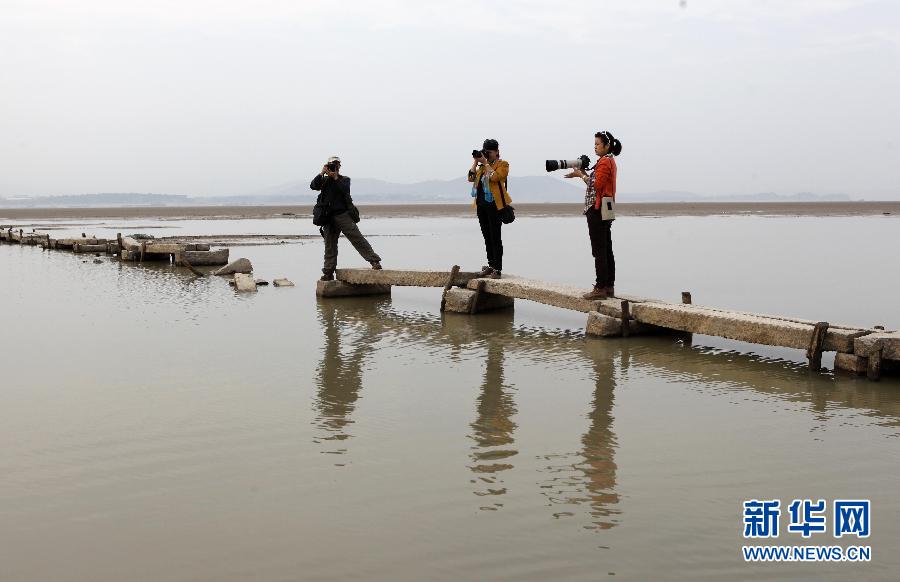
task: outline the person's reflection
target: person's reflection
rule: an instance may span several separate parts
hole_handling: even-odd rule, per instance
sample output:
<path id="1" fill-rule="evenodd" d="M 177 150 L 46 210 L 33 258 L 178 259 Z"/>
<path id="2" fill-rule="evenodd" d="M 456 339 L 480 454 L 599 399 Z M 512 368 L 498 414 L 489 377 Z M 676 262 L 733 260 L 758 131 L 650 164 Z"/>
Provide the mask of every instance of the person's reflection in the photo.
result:
<path id="1" fill-rule="evenodd" d="M 581 449 L 573 454 L 547 456 L 555 463 L 546 469 L 554 476 L 542 486 L 543 493 L 549 498 L 555 517 L 566 517 L 575 514 L 565 506 L 589 504 L 590 523 L 585 529 L 602 530 L 609 529 L 617 525 L 619 496 L 616 490 L 616 476 L 615 451 L 617 447 L 616 437 L 612 429 L 614 395 L 616 384 L 614 356 L 607 345 L 598 349 L 589 349 L 585 355 L 592 360 L 595 386 L 588 415 L 589 425 L 581 440 Z M 627 359 L 627 354 L 622 354 L 623 364 Z"/>
<path id="2" fill-rule="evenodd" d="M 344 454 L 347 450 L 343 443 L 352 436 L 349 432 L 349 426 L 353 424 L 352 415 L 362 387 L 362 364 L 380 335 L 377 313 L 382 301 L 370 299 L 356 300 L 343 298 L 339 300 L 318 300 L 318 317 L 324 331 L 324 343 L 321 360 L 317 368 L 317 392 L 315 404 L 318 413 L 313 423 L 322 431 L 313 441 L 327 446 L 323 453 Z"/>
<path id="3" fill-rule="evenodd" d="M 477 399 L 476 418 L 470 425 L 472 432 L 470 437 L 474 442 L 471 455 L 474 464 L 469 467 L 475 475 L 472 482 L 477 485 L 475 494 L 479 496 L 499 496 L 507 493 L 502 478 L 502 473 L 514 467 L 509 461 L 519 452 L 514 448 L 515 440 L 513 435 L 517 425 L 512 419 L 517 411 L 510 387 L 504 383 L 504 347 L 502 334 L 511 334 L 511 329 L 496 333 L 491 330 L 486 334 L 487 350 L 484 377 L 479 395 Z M 502 503 L 496 502 L 481 507 L 485 510 L 493 510 L 502 507 Z M 502 320 L 511 324 L 512 319 L 507 317 Z"/>
<path id="4" fill-rule="evenodd" d="M 593 527 L 601 529 L 609 529 L 617 524 L 619 496 L 616 490 L 616 466 L 614 457 L 617 444 L 616 437 L 612 429 L 614 395 L 616 384 L 615 365 L 611 354 L 596 354 L 593 360 L 595 379 L 595 386 L 589 416 L 590 425 L 582 438 L 582 454 L 584 461 L 579 468 L 583 473 L 590 500 L 591 514 Z M 630 359 L 624 350 L 621 354 L 623 366 Z"/>

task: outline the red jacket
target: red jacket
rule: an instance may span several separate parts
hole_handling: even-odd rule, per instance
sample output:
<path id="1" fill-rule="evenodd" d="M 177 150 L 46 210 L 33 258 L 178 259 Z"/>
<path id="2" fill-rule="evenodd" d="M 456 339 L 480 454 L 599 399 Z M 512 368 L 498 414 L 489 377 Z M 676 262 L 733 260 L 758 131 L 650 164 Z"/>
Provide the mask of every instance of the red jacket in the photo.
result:
<path id="1" fill-rule="evenodd" d="M 597 163 L 594 170 L 595 209 L 599 209 L 602 197 L 611 197 L 615 200 L 617 171 L 617 166 L 614 157 L 610 156 L 603 156 Z"/>

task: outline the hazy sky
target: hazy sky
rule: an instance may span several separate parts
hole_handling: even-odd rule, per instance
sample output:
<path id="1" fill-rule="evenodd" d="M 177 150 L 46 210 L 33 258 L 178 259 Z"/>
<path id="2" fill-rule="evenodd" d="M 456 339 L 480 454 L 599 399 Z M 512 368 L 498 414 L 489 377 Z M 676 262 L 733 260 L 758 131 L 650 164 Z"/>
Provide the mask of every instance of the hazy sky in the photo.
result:
<path id="1" fill-rule="evenodd" d="M 592 154 L 593 133 L 607 128 L 624 142 L 619 162 L 619 191 L 687 190 L 705 194 L 775 192 L 900 193 L 900 3 L 896 0 L 669 0 L 469 2 L 257 0 L 253 1 L 0 0 L 0 196 L 100 192 L 148 192 L 203 195 L 244 193 L 314 175 L 329 154 L 341 154 L 347 175 L 406 182 L 462 176 L 470 163 L 470 151 L 486 137 L 497 138 L 514 175 L 541 175 L 544 159 Z"/>

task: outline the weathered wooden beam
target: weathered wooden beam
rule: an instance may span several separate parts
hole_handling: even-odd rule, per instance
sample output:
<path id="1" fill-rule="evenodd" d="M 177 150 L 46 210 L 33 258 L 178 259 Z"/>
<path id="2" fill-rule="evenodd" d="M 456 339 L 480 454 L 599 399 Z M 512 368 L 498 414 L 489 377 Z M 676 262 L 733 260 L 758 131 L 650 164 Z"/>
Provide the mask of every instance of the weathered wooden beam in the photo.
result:
<path id="1" fill-rule="evenodd" d="M 881 375 L 883 348 L 882 342 L 876 342 L 869 351 L 868 358 L 867 378 L 871 381 L 878 381 Z"/>
<path id="2" fill-rule="evenodd" d="M 475 281 L 476 285 L 474 290 L 474 294 L 471 305 L 470 310 L 470 314 L 475 314 L 477 311 L 478 303 L 481 295 L 484 291 L 486 281 L 484 279 L 480 279 Z"/>
<path id="3" fill-rule="evenodd" d="M 828 322 L 817 322 L 815 325 L 810 337 L 810 342 L 806 353 L 810 369 L 814 371 L 821 371 L 821 362 L 824 343 L 827 330 L 829 326 Z"/>
<path id="4" fill-rule="evenodd" d="M 446 283 L 443 289 L 442 297 L 440 305 L 440 311 L 445 312 L 447 293 L 453 286 L 454 281 L 458 275 L 460 269 L 460 265 L 453 265 L 452 267 Z"/>
<path id="5" fill-rule="evenodd" d="M 630 334 L 630 321 L 631 317 L 630 312 L 630 303 L 626 300 L 622 300 L 620 304 L 621 314 L 621 332 L 623 337 L 628 337 Z"/>

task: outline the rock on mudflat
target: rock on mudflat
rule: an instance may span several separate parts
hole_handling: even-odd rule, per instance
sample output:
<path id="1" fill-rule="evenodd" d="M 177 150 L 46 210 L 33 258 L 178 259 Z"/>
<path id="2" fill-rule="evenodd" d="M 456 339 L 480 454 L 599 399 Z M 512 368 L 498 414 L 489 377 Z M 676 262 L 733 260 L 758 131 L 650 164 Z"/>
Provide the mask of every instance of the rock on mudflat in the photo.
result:
<path id="1" fill-rule="evenodd" d="M 275 287 L 293 287 L 294 283 L 287 279 L 282 278 L 272 280 Z"/>
<path id="2" fill-rule="evenodd" d="M 215 271 L 212 275 L 229 275 L 237 273 L 246 274 L 252 273 L 253 268 L 249 259 L 243 258 L 239 258 L 231 263 Z"/>
<path id="3" fill-rule="evenodd" d="M 270 283 L 266 280 L 260 279 L 256 279 L 254 283 L 258 286 L 268 286 L 269 284 Z"/>

